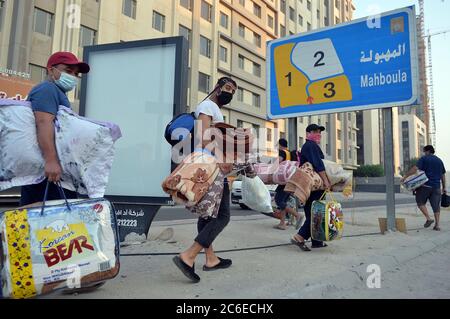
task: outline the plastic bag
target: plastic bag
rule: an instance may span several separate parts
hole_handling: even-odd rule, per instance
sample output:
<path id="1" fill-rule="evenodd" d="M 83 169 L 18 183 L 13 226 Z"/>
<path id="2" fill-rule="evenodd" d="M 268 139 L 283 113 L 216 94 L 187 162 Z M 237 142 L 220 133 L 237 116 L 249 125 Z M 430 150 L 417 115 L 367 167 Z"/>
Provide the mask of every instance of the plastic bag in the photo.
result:
<path id="1" fill-rule="evenodd" d="M 242 202 L 247 206 L 253 210 L 264 213 L 273 213 L 273 209 L 271 203 L 271 196 L 269 191 L 265 185 L 259 177 L 250 178 L 243 175 L 242 190 Z"/>
<path id="2" fill-rule="evenodd" d="M 83 287 L 114 278 L 120 271 L 118 234 L 115 211 L 109 201 L 103 199 L 93 200 L 70 201 L 70 204 L 61 204 L 61 201 L 48 201 L 43 215 L 41 206 L 32 208 L 17 209 L 0 214 L 0 231 L 1 235 L 0 246 L 0 297 L 7 298 L 22 299 L 50 293 L 58 289 Z"/>
<path id="3" fill-rule="evenodd" d="M 311 236 L 314 240 L 323 241 L 329 241 L 341 239 L 343 234 L 344 218 L 341 204 L 333 199 L 330 201 L 320 199 L 322 200 L 312 202 L 311 213 Z"/>

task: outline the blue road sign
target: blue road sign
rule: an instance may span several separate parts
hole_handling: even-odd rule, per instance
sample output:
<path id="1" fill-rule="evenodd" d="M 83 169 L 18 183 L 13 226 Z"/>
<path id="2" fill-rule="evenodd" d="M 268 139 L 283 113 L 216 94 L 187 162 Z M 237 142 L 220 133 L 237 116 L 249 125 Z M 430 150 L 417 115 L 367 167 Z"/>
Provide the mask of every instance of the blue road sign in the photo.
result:
<path id="1" fill-rule="evenodd" d="M 268 43 L 267 69 L 268 73 L 267 86 L 268 118 L 273 119 L 390 107 L 410 105 L 417 102 L 418 80 L 417 36 L 415 7 L 411 6 L 388 12 L 375 16 L 356 20 L 330 27 L 275 40 Z"/>

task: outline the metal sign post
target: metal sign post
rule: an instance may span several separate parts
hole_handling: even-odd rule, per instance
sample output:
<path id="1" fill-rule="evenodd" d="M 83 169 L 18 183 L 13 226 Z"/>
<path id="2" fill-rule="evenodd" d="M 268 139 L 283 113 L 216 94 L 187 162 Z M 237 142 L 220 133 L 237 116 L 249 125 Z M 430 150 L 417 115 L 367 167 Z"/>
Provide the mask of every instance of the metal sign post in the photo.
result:
<path id="1" fill-rule="evenodd" d="M 394 172 L 395 174 L 394 163 L 394 158 L 393 135 L 393 121 L 392 108 L 384 108 L 383 111 L 384 133 L 384 163 L 386 182 L 386 193 L 387 215 L 387 229 L 391 231 L 396 231 L 395 205 Z"/>

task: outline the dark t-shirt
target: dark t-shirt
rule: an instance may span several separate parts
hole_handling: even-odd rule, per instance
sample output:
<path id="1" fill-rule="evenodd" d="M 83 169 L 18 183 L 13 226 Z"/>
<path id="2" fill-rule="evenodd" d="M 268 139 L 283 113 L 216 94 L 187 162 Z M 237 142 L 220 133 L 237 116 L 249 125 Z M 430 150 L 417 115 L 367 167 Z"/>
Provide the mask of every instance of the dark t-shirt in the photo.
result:
<path id="1" fill-rule="evenodd" d="M 32 107 L 33 111 L 46 112 L 55 115 L 57 114 L 60 105 L 71 108 L 70 103 L 66 95 L 55 83 L 49 81 L 45 81 L 32 88 L 27 100 L 31 102 Z"/>
<path id="2" fill-rule="evenodd" d="M 301 149 L 300 156 L 300 165 L 302 165 L 306 163 L 307 162 L 311 163 L 314 168 L 315 172 L 320 172 L 325 171 L 325 167 L 323 162 L 322 160 L 324 159 L 324 155 L 318 144 L 312 141 L 308 140 L 307 140 Z"/>
<path id="3" fill-rule="evenodd" d="M 444 175 L 446 172 L 443 162 L 437 156 L 433 155 L 427 155 L 420 158 L 416 165 L 418 169 L 424 171 L 429 181 L 424 185 L 434 188 L 440 188 L 442 175 Z"/>

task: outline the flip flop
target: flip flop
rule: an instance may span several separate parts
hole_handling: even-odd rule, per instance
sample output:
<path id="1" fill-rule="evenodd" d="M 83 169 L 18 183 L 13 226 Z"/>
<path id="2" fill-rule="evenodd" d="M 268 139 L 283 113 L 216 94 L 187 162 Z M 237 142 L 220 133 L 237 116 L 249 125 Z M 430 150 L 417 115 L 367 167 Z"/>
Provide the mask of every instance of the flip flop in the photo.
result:
<path id="1" fill-rule="evenodd" d="M 179 256 L 175 256 L 173 259 L 173 261 L 175 264 L 182 272 L 185 276 L 195 283 L 197 283 L 200 281 L 200 277 L 195 273 L 195 263 L 192 268 L 184 262 L 182 260 Z"/>
<path id="2" fill-rule="evenodd" d="M 224 269 L 229 268 L 232 264 L 232 260 L 228 259 L 223 259 L 219 257 L 217 258 L 221 261 L 217 265 L 212 267 L 207 267 L 205 264 L 203 267 L 203 271 L 212 271 L 220 269 Z"/>
<path id="3" fill-rule="evenodd" d="M 434 222 L 434 220 L 430 220 L 426 221 L 426 223 L 424 224 L 424 228 L 427 228 L 431 226 Z"/>
<path id="4" fill-rule="evenodd" d="M 305 242 L 300 242 L 296 240 L 293 238 L 291 238 L 291 243 L 297 246 L 303 251 L 311 251 L 311 249 L 310 248 L 306 246 Z"/>

